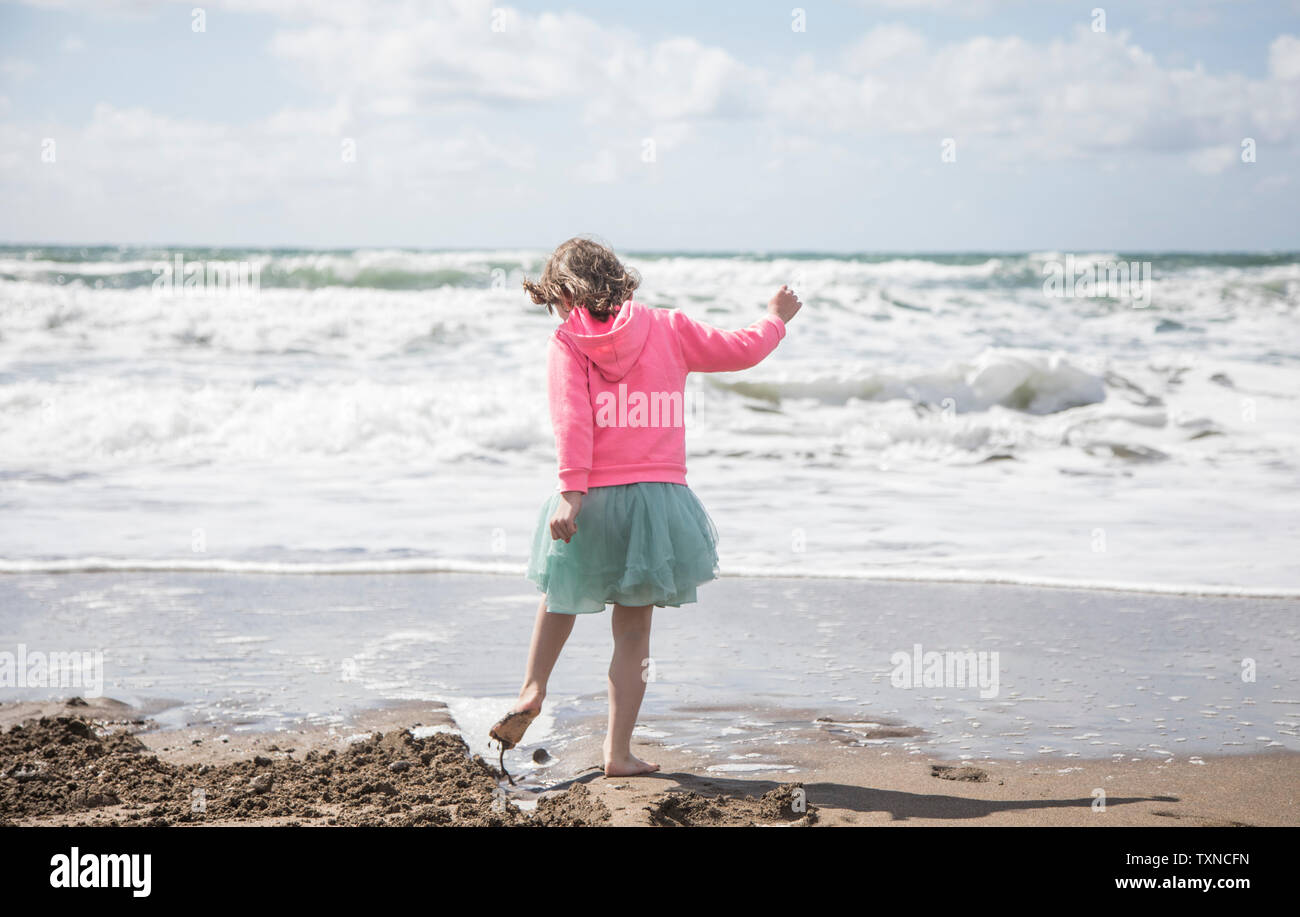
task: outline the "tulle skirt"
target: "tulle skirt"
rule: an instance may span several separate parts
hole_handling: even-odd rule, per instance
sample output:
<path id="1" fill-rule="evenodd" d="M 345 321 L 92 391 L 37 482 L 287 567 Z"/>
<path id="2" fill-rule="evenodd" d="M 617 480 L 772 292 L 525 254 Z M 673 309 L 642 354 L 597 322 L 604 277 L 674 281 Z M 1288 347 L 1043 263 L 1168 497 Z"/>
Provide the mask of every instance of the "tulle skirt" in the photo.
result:
<path id="1" fill-rule="evenodd" d="M 674 606 L 696 602 L 696 586 L 716 578 L 718 572 L 717 531 L 703 504 L 685 484 L 640 482 L 589 489 L 577 518 L 577 531 L 569 543 L 551 538 L 549 521 L 562 495 L 557 492 L 544 502 L 538 515 L 527 575 L 547 597 L 549 612 L 579 614 L 602 612 L 607 604 Z"/>

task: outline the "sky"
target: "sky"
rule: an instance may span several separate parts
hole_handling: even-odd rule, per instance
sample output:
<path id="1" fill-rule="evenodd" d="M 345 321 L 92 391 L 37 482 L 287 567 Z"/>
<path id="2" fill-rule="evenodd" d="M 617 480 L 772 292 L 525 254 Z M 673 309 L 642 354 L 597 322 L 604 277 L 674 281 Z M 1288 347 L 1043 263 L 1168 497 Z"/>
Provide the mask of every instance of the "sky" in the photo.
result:
<path id="1" fill-rule="evenodd" d="M 641 3 L 345 0 L 42 0 L 0 4 L 0 243 L 544 249 L 580 232 L 638 251 L 1218 251 L 1300 250 L 1300 0 L 1151 0 L 1097 6 L 1053 0 L 866 0 Z"/>

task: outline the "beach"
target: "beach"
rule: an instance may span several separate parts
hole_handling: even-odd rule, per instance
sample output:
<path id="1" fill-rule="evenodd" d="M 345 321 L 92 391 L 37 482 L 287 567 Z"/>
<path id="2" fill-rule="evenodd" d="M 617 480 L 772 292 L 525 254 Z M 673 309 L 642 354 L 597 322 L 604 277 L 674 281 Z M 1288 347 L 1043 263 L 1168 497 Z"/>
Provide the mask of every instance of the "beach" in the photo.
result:
<path id="1" fill-rule="evenodd" d="M 701 587 L 699 604 L 656 611 L 636 746 L 668 775 L 628 780 L 622 790 L 597 777 L 610 645 L 608 614 L 581 618 L 555 670 L 545 711 L 504 762 L 518 787 L 501 778 L 486 732 L 515 700 L 539 595 L 523 573 L 539 508 L 556 487 L 554 438 L 545 400 L 546 342 L 556 323 L 518 288 L 543 267 L 544 250 L 221 249 L 0 244 L 0 676 L 3 707 L 110 698 L 127 706 L 97 726 L 56 722 L 35 743 L 89 743 L 121 718 L 163 767 L 217 768 L 225 786 L 258 779 L 258 755 L 285 771 L 251 803 L 213 793 L 208 818 L 248 821 L 285 791 L 270 819 L 326 822 L 446 818 L 408 806 L 458 806 L 470 824 L 502 816 L 482 802 L 503 786 L 524 821 L 538 812 L 540 794 L 587 790 L 556 805 L 572 816 L 596 799 L 614 824 L 667 804 L 656 824 L 699 817 L 674 792 L 734 795 L 729 822 L 773 814 L 792 823 L 1296 823 L 1294 756 L 1300 749 L 1300 608 L 1297 357 L 1286 349 L 1300 295 L 1300 259 L 1293 253 L 996 252 L 887 254 L 630 252 L 642 302 L 727 329 L 748 326 L 781 283 L 800 291 L 805 305 L 776 352 L 746 373 L 692 374 L 684 392 L 688 479 L 719 529 L 720 580 Z M 362 787 L 392 784 L 391 813 L 354 799 L 333 814 L 311 794 L 324 777 L 303 749 L 341 753 L 383 734 L 355 770 Z M 98 795 L 131 809 L 18 807 L 9 819 L 181 819 L 185 799 L 131 800 L 145 790 L 108 773 Z M 1097 269 L 1115 260 L 1142 267 L 1141 299 L 1043 284 L 1054 268 Z M 177 262 L 247 264 L 260 283 L 232 289 L 159 284 Z M 38 661 L 65 652 L 87 662 L 89 680 L 39 674 Z M 437 788 L 447 780 L 480 788 L 478 804 Z M 381 780 L 377 771 L 404 759 L 423 768 Z M 798 786 L 812 810 L 784 812 Z"/>
<path id="2" fill-rule="evenodd" d="M 822 873 L 864 874 L 869 901 L 1043 903 L 1154 889 L 1209 894 L 1285 886 L 1283 829 L 1300 821 L 1300 0 L 1092 5 L 881 0 L 810 5 L 400 2 L 0 3 L 0 656 L 0 834 L 7 835 L 6 890 L 186 901 L 228 892 L 238 901 L 434 901 L 444 872 L 487 904 L 554 900 L 597 827 L 977 828 L 895 834 L 883 845 L 822 833 L 731 855 L 770 910 L 779 884 L 806 905 Z M 691 901 L 740 898 L 707 835 L 646 833 L 597 857 L 621 887 L 685 875 Z"/>
<path id="3" fill-rule="evenodd" d="M 702 770 L 695 759 L 651 740 L 634 741 L 634 751 L 663 765 L 658 775 L 605 779 L 599 768 L 599 738 L 569 746 L 573 762 L 592 762 L 571 778 L 509 786 L 483 758 L 470 759 L 443 711 L 426 704 L 366 712 L 342 730 L 307 728 L 276 733 L 218 734 L 216 728 L 137 732 L 141 748 L 116 754 L 131 765 L 103 776 L 95 784 L 18 805 L 13 790 L 11 741 L 0 736 L 0 760 L 7 769 L 0 824 L 23 826 L 526 826 L 602 827 L 699 826 L 1181 826 L 1185 827 L 1294 826 L 1300 821 L 1296 754 L 1292 752 L 1180 759 L 981 761 L 978 767 L 894 749 L 822 743 L 783 752 L 799 771 L 725 776 Z M 31 716 L 46 716 L 50 742 L 84 716 L 105 732 L 140 729 L 148 724 L 114 723 L 128 708 L 98 709 L 49 703 L 0 706 L 0 723 L 26 722 L 29 733 L 46 733 Z M 58 745 L 60 759 L 71 758 L 67 744 Z"/>
<path id="4" fill-rule="evenodd" d="M 541 811 L 556 824 L 691 824 L 1300 825 L 1296 600 L 1168 595 L 1016 586 L 729 577 L 702 588 L 700 604 L 656 611 L 651 680 L 634 739 L 634 751 L 663 767 L 661 775 L 606 780 L 599 770 L 609 643 L 607 614 L 581 618 L 553 678 L 545 712 L 504 762 L 517 787 L 500 775 L 486 729 L 511 703 L 520 677 L 536 601 L 519 577 L 471 574 L 259 575 L 134 572 L 0 577 L 1 645 L 34 651 L 103 653 L 101 695 L 67 707 L 68 689 L 14 688 L 0 711 L 5 728 L 45 715 L 50 731 L 26 752 L 4 745 L 7 790 L 17 792 L 15 775 L 74 727 L 73 745 L 125 728 L 162 767 L 216 769 L 225 790 L 208 792 L 208 812 L 185 818 L 198 773 L 172 774 L 161 802 L 123 773 L 28 805 L 11 794 L 0 814 L 18 824 L 176 823 L 437 824 L 526 823 Z M 912 684 L 905 676 L 919 644 L 921 653 L 984 652 L 986 677 L 963 686 Z M 309 754 L 347 756 L 360 747 L 367 757 L 360 785 L 382 789 L 329 803 L 312 797 L 332 782 L 311 778 Z M 471 778 L 478 791 L 469 802 L 435 788 Z M 269 796 L 242 789 L 264 771 L 273 775 Z M 444 774 L 427 772 L 426 755 L 457 764 Z M 459 804 L 463 823 L 433 812 Z M 1242 679 L 1242 660 L 1253 661 L 1253 680 Z M 108 804 L 60 803 L 80 795 Z M 404 757 L 414 768 L 387 769 Z M 799 790 L 807 809 L 792 808 Z"/>

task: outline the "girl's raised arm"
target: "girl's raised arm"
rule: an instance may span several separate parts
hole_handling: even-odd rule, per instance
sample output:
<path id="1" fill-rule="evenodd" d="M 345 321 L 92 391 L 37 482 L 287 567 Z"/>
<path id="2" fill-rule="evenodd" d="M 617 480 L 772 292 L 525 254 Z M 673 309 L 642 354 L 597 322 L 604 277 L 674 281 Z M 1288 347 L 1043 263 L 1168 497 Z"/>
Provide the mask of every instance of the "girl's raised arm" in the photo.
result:
<path id="1" fill-rule="evenodd" d="M 785 323 L 776 313 L 769 313 L 746 328 L 738 331 L 727 331 L 693 320 L 680 311 L 674 311 L 670 322 L 676 333 L 688 371 L 705 372 L 726 372 L 743 370 L 754 366 L 771 353 L 786 333 Z"/>

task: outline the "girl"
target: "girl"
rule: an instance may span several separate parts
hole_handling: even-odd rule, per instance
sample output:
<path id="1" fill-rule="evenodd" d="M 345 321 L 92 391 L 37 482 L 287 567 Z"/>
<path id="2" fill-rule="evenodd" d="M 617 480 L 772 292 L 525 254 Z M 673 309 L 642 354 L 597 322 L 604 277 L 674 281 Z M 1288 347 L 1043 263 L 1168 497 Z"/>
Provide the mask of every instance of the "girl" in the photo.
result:
<path id="1" fill-rule="evenodd" d="M 558 309 L 564 321 L 548 342 L 548 395 L 557 448 L 560 485 L 540 511 L 527 574 L 544 594 L 536 616 L 523 686 L 512 710 L 489 730 L 504 751 L 517 745 L 542 708 L 548 680 L 578 614 L 601 612 L 612 602 L 613 657 L 608 675 L 609 703 L 608 733 L 603 748 L 606 777 L 650 773 L 659 767 L 631 754 L 630 741 L 645 689 L 642 668 L 648 656 L 652 608 L 696 602 L 696 587 L 717 574 L 716 530 L 704 507 L 685 483 L 684 383 L 688 372 L 738 371 L 756 365 L 776 347 L 802 303 L 785 285 L 771 300 L 766 315 L 742 331 L 724 331 L 696 322 L 680 312 L 649 308 L 632 299 L 640 278 L 622 265 L 612 250 L 594 241 L 577 237 L 562 244 L 550 257 L 538 282 L 522 284 L 535 303 Z"/>

